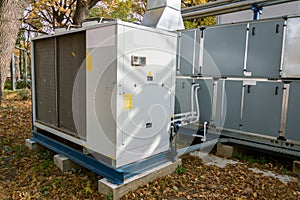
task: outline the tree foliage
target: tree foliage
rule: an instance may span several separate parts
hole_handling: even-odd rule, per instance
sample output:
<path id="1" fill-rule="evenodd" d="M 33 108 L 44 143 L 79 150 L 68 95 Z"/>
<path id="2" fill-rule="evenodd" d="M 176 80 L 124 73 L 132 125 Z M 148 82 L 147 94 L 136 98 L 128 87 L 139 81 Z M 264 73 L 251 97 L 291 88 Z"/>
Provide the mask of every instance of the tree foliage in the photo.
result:
<path id="1" fill-rule="evenodd" d="M 186 29 L 195 28 L 200 28 L 198 27 L 204 26 L 215 25 L 217 21 L 217 19 L 214 15 L 213 17 L 207 17 L 195 19 L 187 20 L 184 21 L 185 27 Z M 183 3 L 184 7 L 189 7 L 198 5 L 203 4 L 214 1 L 215 0 L 184 0 Z"/>
<path id="2" fill-rule="evenodd" d="M 30 6 L 26 9 L 24 18 L 23 19 L 23 24 L 20 30 L 25 30 L 30 32 L 34 32 L 48 34 L 52 32 L 55 28 L 60 27 L 66 27 L 73 24 L 80 24 L 83 19 L 89 16 L 84 12 L 87 12 L 96 4 L 101 0 L 31 0 Z"/>
<path id="3" fill-rule="evenodd" d="M 119 19 L 125 21 L 133 22 L 140 21 L 142 17 L 145 12 L 145 9 L 146 1 L 140 0 L 113 0 L 111 1 L 107 0 L 103 0 L 93 8 L 90 12 L 89 17 L 95 17 L 114 18 Z"/>

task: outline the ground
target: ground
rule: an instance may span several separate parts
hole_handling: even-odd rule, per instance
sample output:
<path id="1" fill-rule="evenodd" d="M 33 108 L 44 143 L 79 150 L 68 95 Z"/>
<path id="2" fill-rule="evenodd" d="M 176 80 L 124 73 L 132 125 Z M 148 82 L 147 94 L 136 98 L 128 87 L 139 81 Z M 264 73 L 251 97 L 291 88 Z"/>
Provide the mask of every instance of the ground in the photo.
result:
<path id="1" fill-rule="evenodd" d="M 0 199 L 111 199 L 111 196 L 104 196 L 97 193 L 97 181 L 100 177 L 86 170 L 80 170 L 64 173 L 59 171 L 57 167 L 53 165 L 53 153 L 40 147 L 35 150 L 31 151 L 25 147 L 25 139 L 31 138 L 31 102 L 28 98 L 28 92 L 10 93 L 6 95 L 0 109 Z M 261 162 L 252 158 L 243 159 L 244 156 L 236 156 L 240 159 L 241 164 L 235 165 L 229 165 L 224 168 L 204 165 L 199 157 L 189 155 L 182 158 L 183 162 L 182 166 L 178 167 L 174 173 L 165 177 L 162 177 L 124 196 L 123 199 L 236 199 L 300 199 L 300 184 L 297 180 L 286 184 L 273 177 L 265 177 L 258 173 L 255 173 L 248 168 L 254 166 L 262 170 L 270 170 L 277 174 L 284 173 L 290 174 L 291 173 L 280 164 L 268 163 L 267 161 Z"/>

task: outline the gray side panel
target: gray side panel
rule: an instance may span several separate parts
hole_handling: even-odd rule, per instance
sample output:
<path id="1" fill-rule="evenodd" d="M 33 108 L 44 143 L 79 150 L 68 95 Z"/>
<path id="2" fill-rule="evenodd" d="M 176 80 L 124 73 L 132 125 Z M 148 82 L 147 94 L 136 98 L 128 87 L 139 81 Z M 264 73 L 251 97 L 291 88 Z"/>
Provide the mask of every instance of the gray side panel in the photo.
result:
<path id="1" fill-rule="evenodd" d="M 213 80 L 209 79 L 206 79 L 202 80 L 196 80 L 196 83 L 201 85 L 198 93 L 198 97 L 200 110 L 200 123 L 202 124 L 205 122 L 209 122 L 211 121 L 212 113 L 212 109 L 213 91 Z M 196 110 L 196 107 L 195 108 Z"/>
<path id="2" fill-rule="evenodd" d="M 94 49 L 89 49 L 89 52 L 92 52 L 93 59 L 93 63 L 102 63 L 96 67 L 102 68 L 98 70 L 99 74 L 99 79 L 94 81 L 97 86 L 95 93 L 95 112 L 97 117 L 97 121 L 101 128 L 101 133 L 106 135 L 102 136 L 107 138 L 114 144 L 116 144 L 116 133 L 117 126 L 121 126 L 116 123 L 117 116 L 116 115 L 116 92 L 117 76 L 117 72 L 116 47 L 98 47 Z M 107 66 L 106 63 L 110 63 Z M 106 55 L 104 59 L 104 55 Z"/>
<path id="3" fill-rule="evenodd" d="M 227 109 L 226 113 L 225 118 L 224 128 L 231 129 L 239 130 L 240 124 L 241 103 L 242 97 L 242 89 L 243 85 L 242 81 L 226 81 L 225 87 L 226 95 L 226 105 Z"/>
<path id="4" fill-rule="evenodd" d="M 190 112 L 191 110 L 191 88 L 192 80 L 190 79 L 176 79 L 176 83 L 175 102 L 175 114 L 187 112 Z"/>
<path id="5" fill-rule="evenodd" d="M 203 32 L 205 32 L 204 45 L 204 62 L 202 71 L 201 75 L 206 76 L 243 76 L 244 63 L 246 40 L 247 24 L 240 25 L 234 25 L 208 28 Z"/>
<path id="6" fill-rule="evenodd" d="M 36 108 L 37 120 L 46 123 L 57 126 L 57 121 L 56 98 L 56 85 L 55 54 L 55 41 L 54 37 L 53 38 L 34 41 L 34 52 L 35 56 L 34 60 L 35 66 L 35 74 L 36 104 Z"/>
<path id="7" fill-rule="evenodd" d="M 216 103 L 215 116 L 213 123 L 216 127 L 222 127 L 224 126 L 224 122 L 226 110 L 225 90 L 225 81 L 226 80 L 222 79 L 215 82 L 216 86 L 214 89 L 215 91 L 216 89 L 216 96 L 213 97 L 216 98 Z M 214 108 L 213 111 L 214 113 Z"/>
<path id="8" fill-rule="evenodd" d="M 192 75 L 193 69 L 193 62 L 195 65 L 195 73 L 198 73 L 199 64 L 200 44 L 200 35 L 201 33 L 199 29 L 193 29 L 191 30 L 182 32 L 181 34 L 180 43 L 180 74 L 183 75 Z M 196 35 L 196 40 L 194 40 L 195 38 L 195 33 Z"/>
<path id="9" fill-rule="evenodd" d="M 279 136 L 280 125 L 281 113 L 282 100 L 283 90 L 283 83 L 265 82 L 257 82 L 257 86 L 245 86 L 245 94 L 242 125 L 242 130 L 259 134 L 276 137 Z"/>
<path id="10" fill-rule="evenodd" d="M 300 131 L 299 127 L 300 121 L 299 115 L 300 111 L 300 106 L 299 102 L 300 96 L 300 82 L 296 81 L 290 84 L 290 94 L 289 99 L 288 112 L 286 126 L 286 138 L 298 141 L 300 141 Z"/>
<path id="11" fill-rule="evenodd" d="M 67 130 L 77 135 L 77 131 L 76 128 L 80 129 L 81 134 L 85 139 L 86 125 L 86 97 L 85 99 L 86 93 L 85 71 L 86 39 L 85 32 L 80 32 L 76 33 L 57 37 L 58 66 L 58 92 L 59 96 L 58 100 L 59 104 L 59 127 Z M 73 114 L 72 106 L 74 106 L 74 112 L 81 113 L 76 118 L 76 127 L 74 121 Z M 76 88 L 75 85 L 75 81 L 76 77 L 80 83 L 76 83 Z M 80 67 L 83 69 L 79 71 Z"/>
<path id="12" fill-rule="evenodd" d="M 279 77 L 280 68 L 281 60 L 282 46 L 284 23 L 284 20 L 277 20 L 265 22 L 250 23 L 249 44 L 247 64 L 247 71 L 252 73 L 252 76 L 257 77 Z M 278 31 L 278 33 L 275 32 Z"/>

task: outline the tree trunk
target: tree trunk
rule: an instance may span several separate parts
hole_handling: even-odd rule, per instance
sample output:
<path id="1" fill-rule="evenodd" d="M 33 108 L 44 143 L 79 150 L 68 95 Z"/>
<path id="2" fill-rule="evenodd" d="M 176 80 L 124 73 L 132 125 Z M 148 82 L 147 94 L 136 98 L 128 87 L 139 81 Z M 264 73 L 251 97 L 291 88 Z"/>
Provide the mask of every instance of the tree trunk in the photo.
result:
<path id="1" fill-rule="evenodd" d="M 9 69 L 11 58 L 12 53 L 13 53 L 16 40 L 23 15 L 25 9 L 29 2 L 29 0 L 0 0 L 0 87 L 0 107 L 1 105 L 2 97 L 2 93 L 4 88 L 6 79 L 10 70 Z"/>
<path id="2" fill-rule="evenodd" d="M 89 12 L 90 9 L 97 4 L 100 0 L 77 0 L 76 7 L 75 16 L 74 14 L 73 20 L 73 24 L 76 25 L 81 25 L 81 24 L 84 20 L 88 18 Z"/>

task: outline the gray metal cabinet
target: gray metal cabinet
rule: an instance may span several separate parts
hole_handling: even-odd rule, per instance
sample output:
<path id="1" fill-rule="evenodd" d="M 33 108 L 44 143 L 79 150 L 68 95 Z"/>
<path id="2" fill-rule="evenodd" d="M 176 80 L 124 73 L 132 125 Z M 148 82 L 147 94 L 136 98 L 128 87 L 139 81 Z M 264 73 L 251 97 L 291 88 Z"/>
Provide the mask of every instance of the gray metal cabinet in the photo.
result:
<path id="1" fill-rule="evenodd" d="M 241 81 L 233 81 L 227 80 L 225 83 L 225 94 L 226 96 L 224 105 L 226 105 L 226 111 L 225 115 L 224 128 L 229 129 L 239 130 L 240 126 L 241 114 L 241 108 L 242 94 L 243 82 Z"/>
<path id="2" fill-rule="evenodd" d="M 175 99 L 175 114 L 187 112 L 190 112 L 191 110 L 191 88 L 192 80 L 190 79 L 181 79 L 177 78 L 176 80 Z"/>
<path id="3" fill-rule="evenodd" d="M 212 105 L 213 97 L 214 85 L 214 81 L 211 79 L 196 79 L 195 83 L 200 85 L 200 89 L 198 91 L 198 99 L 200 110 L 200 123 L 202 124 L 205 122 L 209 122 L 211 121 L 212 113 Z M 175 110 L 175 114 L 187 112 L 191 111 L 191 93 L 192 79 L 187 79 L 177 78 L 176 83 Z M 196 105 L 195 103 L 194 109 L 196 110 Z M 196 104 L 196 99 L 195 102 Z"/>
<path id="4" fill-rule="evenodd" d="M 281 113 L 283 90 L 283 83 L 275 82 L 257 82 L 256 85 L 245 85 L 244 98 L 244 102 L 242 122 L 242 130 L 245 131 L 268 136 L 278 137 L 280 128 Z"/>
<path id="5" fill-rule="evenodd" d="M 179 52 L 177 60 L 178 69 L 181 75 L 193 75 L 193 72 L 198 75 L 199 67 L 200 43 L 201 31 L 198 29 L 192 29 L 185 31 L 181 32 L 181 36 L 179 38 L 178 49 L 179 47 Z"/>
<path id="6" fill-rule="evenodd" d="M 246 46 L 247 24 L 238 24 L 236 25 L 209 27 L 204 31 L 204 45 L 203 66 L 201 71 L 201 75 L 206 76 L 243 76 L 244 65 L 244 61 Z"/>
<path id="7" fill-rule="evenodd" d="M 299 101 L 300 97 L 300 83 L 299 81 L 295 81 L 290 84 L 290 90 L 289 97 L 287 117 L 286 126 L 286 138 L 289 139 L 293 140 L 300 141 L 300 128 L 299 130 L 300 119 L 299 115 L 300 111 L 300 105 Z"/>
<path id="8" fill-rule="evenodd" d="M 284 19 L 278 19 L 280 20 L 264 21 L 250 23 L 248 46 L 247 63 L 247 72 L 251 72 L 251 76 L 256 77 L 280 77 L 280 70 L 282 49 L 284 26 Z"/>
<path id="9" fill-rule="evenodd" d="M 205 122 L 210 122 L 212 117 L 212 109 L 214 85 L 214 81 L 211 79 L 202 79 L 200 80 L 196 80 L 196 83 L 200 85 L 200 88 L 198 92 L 198 96 L 200 111 L 200 123 L 202 124 Z"/>

